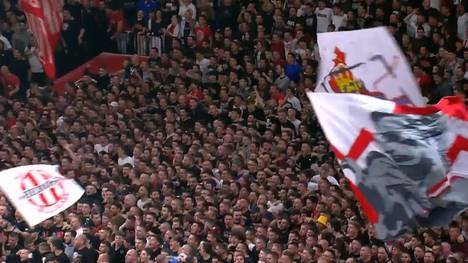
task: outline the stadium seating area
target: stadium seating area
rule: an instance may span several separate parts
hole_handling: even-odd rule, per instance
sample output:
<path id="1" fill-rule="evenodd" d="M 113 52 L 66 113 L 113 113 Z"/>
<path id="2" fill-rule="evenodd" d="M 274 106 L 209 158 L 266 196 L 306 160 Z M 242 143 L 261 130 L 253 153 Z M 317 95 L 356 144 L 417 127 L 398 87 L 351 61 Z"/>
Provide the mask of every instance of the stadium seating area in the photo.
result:
<path id="1" fill-rule="evenodd" d="M 59 164 L 64 175 L 77 180 L 87 190 L 82 199 L 68 210 L 31 229 L 1 193 L 0 198 L 0 237 L 2 262 L 110 262 L 115 263 L 182 262 L 289 263 L 296 262 L 463 263 L 468 257 L 468 213 L 461 214 L 448 227 L 420 228 L 396 240 L 384 242 L 375 238 L 374 231 L 359 206 L 322 132 L 304 92 L 314 89 L 319 58 L 316 33 L 385 26 L 391 31 L 407 57 L 424 96 L 432 103 L 447 95 L 468 96 L 468 17 L 466 0 L 261 0 L 257 1 L 239 0 L 69 0 L 65 1 L 62 39 L 56 52 L 56 62 L 59 75 L 63 75 L 104 51 L 134 55 L 123 63 L 120 71 L 109 74 L 105 67 L 100 67 L 97 74 L 87 74 L 78 81 L 65 84 L 63 92 L 58 93 L 44 74 L 35 43 L 25 23 L 25 18 L 16 0 L 2 0 L 0 4 L 0 169 L 29 164 Z"/>

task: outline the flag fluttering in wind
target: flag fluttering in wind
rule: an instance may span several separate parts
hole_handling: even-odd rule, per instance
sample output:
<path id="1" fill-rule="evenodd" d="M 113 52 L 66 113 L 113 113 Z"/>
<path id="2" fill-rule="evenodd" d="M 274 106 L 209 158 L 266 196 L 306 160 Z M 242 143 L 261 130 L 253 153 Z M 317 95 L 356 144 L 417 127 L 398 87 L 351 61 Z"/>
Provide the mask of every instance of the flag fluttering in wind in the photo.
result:
<path id="1" fill-rule="evenodd" d="M 77 184 L 74 180 L 63 177 L 58 171 L 58 166 L 48 165 L 27 165 L 13 168 L 0 172 L 0 189 L 20 213 L 24 219 L 31 227 L 65 210 L 81 198 L 84 192 L 83 188 Z"/>
<path id="2" fill-rule="evenodd" d="M 317 38 L 320 56 L 320 61 L 316 92 L 343 93 L 359 93 L 414 106 L 424 106 L 425 102 L 407 61 L 393 37 L 384 26 L 375 28 L 350 31 L 324 33 L 318 34 Z"/>
<path id="3" fill-rule="evenodd" d="M 26 16 L 28 25 L 31 30 L 38 47 L 40 59 L 44 67 L 45 72 L 50 79 L 54 80 L 55 78 L 56 72 L 54 60 L 54 51 L 61 37 L 61 30 L 63 23 L 63 16 L 62 12 L 63 4 L 63 0 L 21 0 L 21 6 Z"/>
<path id="4" fill-rule="evenodd" d="M 421 107 L 403 105 L 369 96 L 356 94 L 307 93 L 324 132 L 343 168 L 343 172 L 349 181 L 369 221 L 375 225 L 378 238 L 387 239 L 396 237 L 418 226 L 434 226 L 447 224 L 456 215 L 468 207 L 468 142 L 468 109 L 459 97 L 446 97 L 436 105 Z"/>

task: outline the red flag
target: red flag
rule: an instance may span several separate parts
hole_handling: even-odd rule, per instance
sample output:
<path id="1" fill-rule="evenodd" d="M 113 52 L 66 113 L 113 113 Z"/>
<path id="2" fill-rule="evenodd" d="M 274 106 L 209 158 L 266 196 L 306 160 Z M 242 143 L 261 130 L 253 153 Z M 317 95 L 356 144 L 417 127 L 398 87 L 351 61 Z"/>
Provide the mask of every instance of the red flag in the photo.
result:
<path id="1" fill-rule="evenodd" d="M 47 75 L 51 80 L 55 79 L 54 51 L 58 42 L 60 39 L 61 28 L 63 23 L 63 16 L 62 12 L 63 4 L 62 0 L 21 0 L 21 4 L 22 8 L 25 13 L 29 26 L 37 43 L 39 50 L 39 55 Z"/>

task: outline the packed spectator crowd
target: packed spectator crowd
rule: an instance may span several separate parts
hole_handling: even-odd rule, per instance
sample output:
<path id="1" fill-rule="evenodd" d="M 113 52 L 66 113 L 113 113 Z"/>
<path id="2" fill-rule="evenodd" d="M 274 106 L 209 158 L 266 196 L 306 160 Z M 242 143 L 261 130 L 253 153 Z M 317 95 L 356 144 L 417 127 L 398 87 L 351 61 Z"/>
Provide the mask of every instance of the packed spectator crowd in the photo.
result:
<path id="1" fill-rule="evenodd" d="M 97 74 L 88 73 L 79 81 L 67 84 L 63 93 L 57 93 L 45 75 L 39 59 L 36 45 L 25 23 L 25 18 L 16 0 L 3 0 L 0 4 L 0 113 L 0 169 L 31 164 L 59 164 L 63 174 L 78 181 L 85 189 L 85 195 L 71 208 L 33 228 L 29 227 L 4 196 L 0 195 L 0 237 L 2 262 L 129 262 L 213 262 L 282 263 L 297 262 L 462 263 L 468 257 L 468 213 L 460 215 L 449 226 L 418 229 L 395 240 L 385 242 L 377 239 L 372 225 L 368 224 L 327 143 L 304 92 L 314 89 L 318 64 L 317 33 L 385 26 L 392 32 L 409 61 L 423 93 L 430 102 L 437 102 L 442 96 L 455 95 L 465 98 L 468 92 L 467 2 L 458 0 L 333 0 L 254 1 L 242 0 L 137 0 L 69 0 L 65 1 L 62 37 L 56 56 L 58 70 L 63 74 L 103 51 L 136 53 L 135 36 L 158 37 L 163 44 L 158 48 L 149 46 L 147 60 L 135 55 L 123 65 L 120 72 L 109 74 L 103 66 Z"/>

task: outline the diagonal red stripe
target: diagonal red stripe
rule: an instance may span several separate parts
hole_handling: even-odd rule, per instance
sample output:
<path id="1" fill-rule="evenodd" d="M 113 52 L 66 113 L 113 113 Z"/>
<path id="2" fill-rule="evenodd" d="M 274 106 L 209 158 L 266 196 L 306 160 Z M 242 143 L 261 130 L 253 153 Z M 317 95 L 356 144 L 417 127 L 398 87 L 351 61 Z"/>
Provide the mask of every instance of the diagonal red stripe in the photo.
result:
<path id="1" fill-rule="evenodd" d="M 355 160 L 357 160 L 368 146 L 373 140 L 374 138 L 372 133 L 366 129 L 362 128 L 358 136 L 350 149 L 347 155 L 348 158 Z"/>
<path id="2" fill-rule="evenodd" d="M 448 177 L 446 176 L 430 188 L 428 189 L 426 193 L 427 195 L 431 195 L 431 194 L 436 192 L 437 191 L 442 187 L 443 187 L 448 180 Z"/>
<path id="3" fill-rule="evenodd" d="M 450 188 L 451 183 L 453 183 L 453 181 L 460 179 L 464 179 L 464 177 L 458 176 L 453 176 L 448 179 L 447 177 L 445 177 L 430 189 L 426 192 L 426 194 L 433 198 L 439 196 Z M 449 180 L 449 185 L 445 185 L 445 181 Z M 438 194 L 431 196 L 433 194 L 437 192 L 437 191 L 441 191 Z M 439 190 L 443 187 L 442 191 Z"/>
<path id="4" fill-rule="evenodd" d="M 57 193 L 55 188 L 52 187 L 50 190 L 55 200 L 55 202 L 57 202 L 61 199 L 60 198 Z"/>
<path id="5" fill-rule="evenodd" d="M 363 128 L 360 132 L 350 149 L 346 157 L 342 152 L 332 145 L 331 147 L 336 156 L 339 160 L 343 160 L 345 157 L 350 159 L 357 160 L 373 140 L 374 138 L 373 134 L 368 130 Z M 373 224 L 377 223 L 379 216 L 377 211 L 369 202 L 365 196 L 360 190 L 352 181 L 347 178 L 354 193 L 364 212 L 367 216 L 369 221 Z"/>
<path id="6" fill-rule="evenodd" d="M 331 145 L 331 149 L 335 154 L 336 158 L 339 160 L 343 160 L 345 157 L 342 152 L 335 147 L 336 146 Z"/>
<path id="7" fill-rule="evenodd" d="M 466 151 L 468 152 L 468 138 L 461 136 L 457 136 L 454 141 L 451 147 L 448 149 L 447 156 L 451 163 L 453 166 L 453 164 L 456 160 L 458 156 L 461 152 Z"/>
<path id="8" fill-rule="evenodd" d="M 352 189 L 354 193 L 356 198 L 361 205 L 362 208 L 364 212 L 367 216 L 370 223 L 375 224 L 378 222 L 379 215 L 378 214 L 377 210 L 372 206 L 364 195 L 356 185 L 347 178 L 351 188 Z"/>
<path id="9" fill-rule="evenodd" d="M 331 144 L 331 149 L 339 160 L 343 160 L 345 157 L 350 159 L 357 160 L 373 140 L 374 138 L 373 134 L 368 130 L 364 128 L 363 127 L 349 150 L 348 154 L 344 155 L 339 149 L 332 145 Z"/>
<path id="10" fill-rule="evenodd" d="M 467 107 L 464 103 L 459 97 L 455 96 L 449 97 L 444 97 L 440 102 L 435 105 L 431 105 L 426 107 L 414 107 L 406 105 L 396 105 L 393 112 L 399 114 L 405 114 L 428 115 L 433 114 L 439 112 L 441 112 L 450 117 L 459 119 L 464 121 L 468 121 L 468 112 Z"/>

